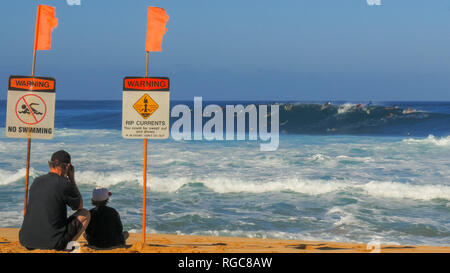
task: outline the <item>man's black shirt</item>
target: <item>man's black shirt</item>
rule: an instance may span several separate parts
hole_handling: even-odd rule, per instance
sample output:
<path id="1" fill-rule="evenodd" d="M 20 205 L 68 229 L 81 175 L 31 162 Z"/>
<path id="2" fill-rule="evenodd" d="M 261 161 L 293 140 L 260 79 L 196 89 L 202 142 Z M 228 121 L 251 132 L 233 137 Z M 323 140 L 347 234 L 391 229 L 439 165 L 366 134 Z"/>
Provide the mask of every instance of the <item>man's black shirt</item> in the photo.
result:
<path id="1" fill-rule="evenodd" d="M 19 239 L 21 244 L 27 248 L 50 249 L 54 249 L 62 238 L 66 230 L 67 220 L 67 205 L 74 210 L 78 209 L 81 203 L 81 196 L 74 182 L 72 182 L 54 173 L 49 173 L 35 179 L 30 188 L 27 208 L 23 223 L 19 233 Z"/>
<path id="2" fill-rule="evenodd" d="M 102 248 L 106 248 L 125 244 L 123 233 L 123 227 L 120 218 L 119 213 L 113 208 L 106 206 L 98 206 L 90 210 L 91 218 L 90 222 L 86 230 L 86 239 L 90 245 Z"/>

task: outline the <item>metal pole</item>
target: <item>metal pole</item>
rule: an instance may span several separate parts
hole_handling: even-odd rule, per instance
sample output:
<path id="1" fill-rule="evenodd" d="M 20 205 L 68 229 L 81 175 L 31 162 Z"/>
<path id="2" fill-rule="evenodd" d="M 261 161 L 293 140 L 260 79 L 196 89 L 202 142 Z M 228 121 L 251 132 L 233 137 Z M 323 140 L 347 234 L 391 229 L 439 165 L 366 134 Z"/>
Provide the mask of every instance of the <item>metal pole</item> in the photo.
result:
<path id="1" fill-rule="evenodd" d="M 29 178 L 30 161 L 31 147 L 31 138 L 28 138 L 27 143 L 27 156 L 26 167 L 25 188 L 24 207 L 24 216 L 26 213 L 28 196 Z M 36 50 L 35 49 L 33 54 L 32 73 L 32 77 L 36 76 L 35 75 L 36 54 Z"/>
<path id="2" fill-rule="evenodd" d="M 142 241 L 145 245 L 146 235 L 146 206 L 147 192 L 146 194 L 147 188 L 147 147 L 148 143 L 147 139 L 144 139 L 144 156 L 143 177 L 143 212 L 142 233 Z M 147 50 L 146 55 L 146 77 L 148 77 L 149 71 L 149 53 Z"/>
<path id="3" fill-rule="evenodd" d="M 27 158 L 26 167 L 25 188 L 24 209 L 24 216 L 26 213 L 27 202 L 28 196 L 29 174 L 30 163 L 31 143 L 31 138 L 28 138 L 27 145 Z M 36 21 L 35 37 L 34 46 L 33 58 L 32 67 L 32 77 L 36 76 L 35 75 L 35 70 L 37 47 L 39 35 L 40 14 L 40 6 L 38 6 Z"/>
<path id="4" fill-rule="evenodd" d="M 146 77 L 148 77 L 149 73 L 149 53 L 147 50 L 146 55 Z"/>
<path id="5" fill-rule="evenodd" d="M 32 139 L 28 138 L 27 145 L 27 155 L 26 170 L 26 174 L 25 189 L 24 208 L 24 216 L 26 213 L 27 203 L 28 193 L 29 177 L 30 159 L 31 144 L 31 140 Z"/>
<path id="6" fill-rule="evenodd" d="M 35 71 L 36 57 L 36 50 L 34 50 L 33 58 L 32 71 L 32 77 L 36 76 L 35 75 Z"/>
<path id="7" fill-rule="evenodd" d="M 146 201 L 147 195 L 146 197 L 147 181 L 147 139 L 144 139 L 144 158 L 143 177 L 143 221 L 142 226 L 143 224 L 142 231 L 142 242 L 145 243 L 146 237 Z"/>

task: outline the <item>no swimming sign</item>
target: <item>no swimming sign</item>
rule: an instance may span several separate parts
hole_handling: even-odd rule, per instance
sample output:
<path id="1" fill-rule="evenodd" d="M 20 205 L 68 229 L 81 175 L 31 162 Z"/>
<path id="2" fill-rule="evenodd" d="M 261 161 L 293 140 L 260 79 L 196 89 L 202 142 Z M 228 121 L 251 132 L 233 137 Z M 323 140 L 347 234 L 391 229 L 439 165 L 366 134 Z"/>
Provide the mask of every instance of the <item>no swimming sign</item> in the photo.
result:
<path id="1" fill-rule="evenodd" d="M 55 79 L 51 78 L 20 76 L 11 76 L 9 80 L 8 96 L 7 101 L 6 132 L 6 136 L 12 138 L 48 139 L 52 139 L 54 135 L 55 96 Z"/>

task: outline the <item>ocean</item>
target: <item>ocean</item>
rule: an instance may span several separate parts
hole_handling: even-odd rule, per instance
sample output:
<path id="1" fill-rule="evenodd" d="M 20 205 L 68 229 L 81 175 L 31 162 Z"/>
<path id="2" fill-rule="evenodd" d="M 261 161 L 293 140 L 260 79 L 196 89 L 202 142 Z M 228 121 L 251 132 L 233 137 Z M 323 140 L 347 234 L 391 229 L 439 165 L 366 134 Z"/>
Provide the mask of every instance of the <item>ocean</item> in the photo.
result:
<path id="1" fill-rule="evenodd" d="M 148 146 L 148 183 L 147 232 L 248 237 L 393 244 L 450 245 L 450 102 L 374 102 L 370 105 L 351 102 L 333 102 L 329 105 L 319 102 L 237 102 L 203 101 L 204 106 L 210 104 L 280 104 L 280 139 L 277 151 L 266 152 L 260 151 L 260 141 L 163 140 L 150 140 Z M 121 101 L 56 101 L 55 138 L 49 141 L 32 140 L 31 179 L 48 172 L 47 162 L 53 152 L 63 148 L 71 153 L 76 172 L 76 179 L 88 209 L 92 207 L 89 202 L 92 190 L 97 186 L 107 186 L 112 193 L 110 205 L 119 211 L 125 229 L 136 232 L 141 231 L 143 141 L 123 139 L 121 135 Z M 26 140 L 5 138 L 6 101 L 0 101 L 0 227 L 20 227 L 22 222 L 25 176 Z M 172 101 L 171 105 L 184 104 L 192 106 L 193 102 Z"/>

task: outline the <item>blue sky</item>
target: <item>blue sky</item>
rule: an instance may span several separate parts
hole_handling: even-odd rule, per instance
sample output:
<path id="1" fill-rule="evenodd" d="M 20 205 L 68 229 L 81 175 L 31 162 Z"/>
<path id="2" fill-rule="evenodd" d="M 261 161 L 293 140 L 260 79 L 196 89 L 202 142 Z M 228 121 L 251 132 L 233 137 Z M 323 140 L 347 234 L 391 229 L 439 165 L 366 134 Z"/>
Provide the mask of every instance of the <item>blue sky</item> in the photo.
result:
<path id="1" fill-rule="evenodd" d="M 256 0 L 192 0 L 188 1 L 110 0 L 81 0 L 81 6 L 69 6 L 65 0 L 45 1 L 10 0 L 1 2 L 0 17 L 0 84 L 3 88 L 0 99 L 6 99 L 8 75 L 31 75 L 34 34 L 37 4 L 55 5 L 60 24 L 53 34 L 52 51 L 38 51 L 36 72 L 37 76 L 51 76 L 57 79 L 57 99 L 122 99 L 122 77 L 145 75 L 145 43 L 147 6 L 157 6 L 165 8 L 170 16 L 163 44 L 163 52 L 150 53 L 150 75 L 171 77 L 171 98 L 192 100 L 194 96 L 203 96 L 203 100 L 342 100 L 346 101 L 389 100 L 421 100 L 450 101 L 450 0 L 381 0 L 382 6 L 369 6 L 365 0 L 286 0 L 282 1 Z"/>

